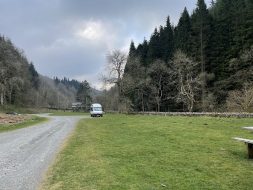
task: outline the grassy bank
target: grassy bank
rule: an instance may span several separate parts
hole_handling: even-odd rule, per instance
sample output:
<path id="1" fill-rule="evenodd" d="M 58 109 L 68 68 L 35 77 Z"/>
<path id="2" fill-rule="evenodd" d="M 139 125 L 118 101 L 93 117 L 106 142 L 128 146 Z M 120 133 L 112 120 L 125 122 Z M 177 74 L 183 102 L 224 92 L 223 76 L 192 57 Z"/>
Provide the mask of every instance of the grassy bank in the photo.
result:
<path id="1" fill-rule="evenodd" d="M 32 114 L 43 113 L 47 113 L 51 110 L 44 108 L 30 108 L 18 106 L 10 105 L 3 105 L 5 106 L 0 106 L 0 113 L 15 112 L 21 114 Z"/>
<path id="2" fill-rule="evenodd" d="M 10 131 L 18 129 L 27 127 L 43 122 L 47 121 L 47 118 L 40 117 L 36 116 L 32 116 L 31 118 L 26 120 L 23 122 L 16 124 L 0 124 L 0 132 L 3 132 Z"/>
<path id="3" fill-rule="evenodd" d="M 59 155 L 57 161 L 50 171 L 47 179 L 42 189 L 71 189 L 124 190 L 173 189 L 241 189 L 248 190 L 252 189 L 253 173 L 253 161 L 247 159 L 246 149 L 245 144 L 233 141 L 232 137 L 239 136 L 247 138 L 253 138 L 253 134 L 247 131 L 242 130 L 241 127 L 246 126 L 252 126 L 253 119 L 218 118 L 200 117 L 177 117 L 143 116 L 108 115 L 103 118 L 98 118 L 82 120 L 79 124 L 74 134 L 63 151 Z"/>
<path id="4" fill-rule="evenodd" d="M 89 115 L 89 113 L 87 112 L 80 112 L 66 111 L 51 111 L 50 114 L 52 116 L 80 116 Z"/>

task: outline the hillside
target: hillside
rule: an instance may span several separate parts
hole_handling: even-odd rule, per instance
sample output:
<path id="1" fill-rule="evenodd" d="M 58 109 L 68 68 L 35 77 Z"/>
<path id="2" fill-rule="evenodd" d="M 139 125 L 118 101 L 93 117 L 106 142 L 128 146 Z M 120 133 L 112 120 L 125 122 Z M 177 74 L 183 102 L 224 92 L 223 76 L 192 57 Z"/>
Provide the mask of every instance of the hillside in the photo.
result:
<path id="1" fill-rule="evenodd" d="M 52 79 L 48 77 L 40 75 L 36 70 L 32 62 L 29 62 L 23 52 L 23 51 L 15 47 L 11 40 L 5 37 L 0 36 L 0 103 L 1 107 L 12 105 L 20 107 L 47 107 L 65 109 L 70 107 L 72 102 L 76 101 L 78 94 L 83 93 L 80 89 L 80 86 L 83 86 L 81 82 L 74 80 L 70 80 L 66 78 L 60 79 L 56 77 Z M 89 91 L 87 95 L 90 96 L 91 92 Z M 89 85 L 87 82 L 88 87 L 89 89 Z"/>
<path id="2" fill-rule="evenodd" d="M 248 91 L 253 88 L 253 4 L 252 0 L 240 0 L 234 1 L 222 0 L 212 1 L 212 5 L 208 9 L 204 0 L 198 0 L 196 9 L 190 15 L 186 8 L 182 12 L 178 25 L 172 27 L 169 16 L 165 25 L 155 29 L 149 40 L 145 40 L 136 47 L 133 41 L 130 46 L 129 55 L 125 70 L 124 77 L 122 82 L 125 83 L 123 102 L 131 102 L 132 109 L 136 111 L 218 111 L 234 111 L 234 109 L 228 109 L 229 101 L 236 102 L 234 94 L 237 90 L 240 97 L 246 95 L 240 90 L 245 89 Z M 249 111 L 253 109 L 248 107 L 238 110 L 242 111 Z M 247 105 L 246 97 L 242 102 Z M 248 102 L 252 108 L 252 103 Z"/>

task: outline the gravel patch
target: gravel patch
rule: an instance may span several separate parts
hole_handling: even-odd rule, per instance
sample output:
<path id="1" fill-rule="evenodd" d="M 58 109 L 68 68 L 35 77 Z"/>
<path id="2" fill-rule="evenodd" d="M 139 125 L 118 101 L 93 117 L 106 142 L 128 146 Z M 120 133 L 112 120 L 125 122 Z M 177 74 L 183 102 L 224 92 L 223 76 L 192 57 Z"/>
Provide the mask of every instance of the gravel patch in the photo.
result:
<path id="1" fill-rule="evenodd" d="M 85 117 L 75 116 L 66 116 L 62 117 L 58 116 L 54 116 L 38 115 L 50 118 L 48 122 L 31 127 L 15 130 L 15 131 L 0 133 L 0 190 L 33 190 L 37 188 L 41 182 L 42 178 L 51 162 L 53 161 L 61 145 L 74 128 L 79 120 Z"/>

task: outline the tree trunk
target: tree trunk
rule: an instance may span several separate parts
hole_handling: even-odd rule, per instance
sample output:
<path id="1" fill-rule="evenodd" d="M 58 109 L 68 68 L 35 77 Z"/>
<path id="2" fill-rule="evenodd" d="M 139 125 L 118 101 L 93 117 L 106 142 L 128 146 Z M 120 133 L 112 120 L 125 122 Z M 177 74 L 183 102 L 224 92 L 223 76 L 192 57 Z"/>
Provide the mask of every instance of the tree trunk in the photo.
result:
<path id="1" fill-rule="evenodd" d="M 119 78 L 116 84 L 118 88 L 118 103 L 117 107 L 119 112 L 122 110 L 120 110 L 121 96 L 121 86 L 120 82 L 121 82 Z"/>
<path id="2" fill-rule="evenodd" d="M 202 94 L 201 98 L 202 104 L 202 111 L 204 111 L 205 103 L 204 104 L 205 100 L 205 82 L 206 84 L 205 75 L 205 67 L 204 52 L 203 37 L 203 24 L 201 23 L 200 39 L 200 45 L 201 45 L 200 49 L 201 65 L 201 69 L 202 79 L 201 83 L 202 85 L 201 84 L 202 90 Z"/>
<path id="3" fill-rule="evenodd" d="M 160 100 L 158 100 L 157 105 L 157 112 L 160 112 Z"/>
<path id="4" fill-rule="evenodd" d="M 194 104 L 193 100 L 190 100 L 190 103 L 189 112 L 192 112 L 193 108 L 193 104 Z"/>
<path id="5" fill-rule="evenodd" d="M 12 92 L 10 92 L 9 95 L 9 103 L 12 104 Z"/>
<path id="6" fill-rule="evenodd" d="M 3 105 L 4 103 L 4 96 L 3 92 L 1 92 L 0 97 L 0 105 Z"/>
<path id="7" fill-rule="evenodd" d="M 142 112 L 146 111 L 145 110 L 144 105 L 144 94 L 142 92 Z"/>

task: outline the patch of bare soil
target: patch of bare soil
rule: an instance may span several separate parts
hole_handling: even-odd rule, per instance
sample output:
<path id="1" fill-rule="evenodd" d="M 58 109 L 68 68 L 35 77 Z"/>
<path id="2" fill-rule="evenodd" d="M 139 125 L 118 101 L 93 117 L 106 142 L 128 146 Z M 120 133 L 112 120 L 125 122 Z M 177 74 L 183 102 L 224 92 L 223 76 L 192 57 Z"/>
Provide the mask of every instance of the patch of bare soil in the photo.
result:
<path id="1" fill-rule="evenodd" d="M 24 122 L 24 121 L 29 119 L 32 117 L 28 115 L 18 115 L 4 114 L 0 113 L 0 125 L 3 124 L 9 125 L 10 124 L 16 124 Z"/>

